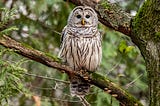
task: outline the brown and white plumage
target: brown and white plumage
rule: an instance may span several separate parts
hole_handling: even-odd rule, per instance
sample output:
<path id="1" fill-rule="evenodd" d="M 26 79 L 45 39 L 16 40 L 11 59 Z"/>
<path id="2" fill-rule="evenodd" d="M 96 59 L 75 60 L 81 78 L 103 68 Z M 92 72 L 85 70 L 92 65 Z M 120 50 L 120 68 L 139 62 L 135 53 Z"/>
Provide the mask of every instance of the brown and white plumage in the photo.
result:
<path id="1" fill-rule="evenodd" d="M 101 36 L 97 28 L 98 22 L 97 14 L 95 12 L 92 8 L 85 6 L 79 6 L 75 8 L 74 8 L 71 13 L 68 19 L 68 23 L 67 24 L 64 28 L 62 32 L 61 47 L 61 49 L 59 55 L 64 61 L 67 64 L 74 70 L 77 71 L 84 70 L 95 71 L 99 65 L 101 61 L 102 52 L 101 43 Z M 71 82 L 71 93 L 74 95 L 84 95 L 87 93 L 88 93 L 90 85 L 78 77 L 76 76 L 71 76 L 70 80 Z"/>

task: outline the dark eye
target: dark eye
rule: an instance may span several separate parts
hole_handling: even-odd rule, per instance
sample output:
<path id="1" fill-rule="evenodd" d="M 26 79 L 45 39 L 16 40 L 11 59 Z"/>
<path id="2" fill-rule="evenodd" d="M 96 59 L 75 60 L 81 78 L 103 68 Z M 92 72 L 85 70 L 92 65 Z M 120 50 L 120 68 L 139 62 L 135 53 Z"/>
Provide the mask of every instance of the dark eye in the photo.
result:
<path id="1" fill-rule="evenodd" d="M 84 17 L 89 18 L 90 18 L 90 15 L 87 15 Z"/>
<path id="2" fill-rule="evenodd" d="M 79 19 L 81 18 L 81 15 L 79 15 L 75 16 Z"/>

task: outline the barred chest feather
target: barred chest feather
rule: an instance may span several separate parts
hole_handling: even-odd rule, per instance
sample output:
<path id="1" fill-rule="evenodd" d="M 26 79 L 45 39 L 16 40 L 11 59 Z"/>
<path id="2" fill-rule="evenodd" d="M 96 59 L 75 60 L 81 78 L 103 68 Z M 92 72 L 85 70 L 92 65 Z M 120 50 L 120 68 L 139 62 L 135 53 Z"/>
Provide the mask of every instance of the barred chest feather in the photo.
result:
<path id="1" fill-rule="evenodd" d="M 101 60 L 102 54 L 101 41 L 101 37 L 99 32 L 96 32 L 95 35 L 89 37 L 83 36 L 74 36 L 68 33 L 65 36 L 63 42 L 61 46 L 60 57 L 70 66 L 75 70 L 86 69 L 92 71 L 96 70 L 96 69 L 99 65 Z"/>

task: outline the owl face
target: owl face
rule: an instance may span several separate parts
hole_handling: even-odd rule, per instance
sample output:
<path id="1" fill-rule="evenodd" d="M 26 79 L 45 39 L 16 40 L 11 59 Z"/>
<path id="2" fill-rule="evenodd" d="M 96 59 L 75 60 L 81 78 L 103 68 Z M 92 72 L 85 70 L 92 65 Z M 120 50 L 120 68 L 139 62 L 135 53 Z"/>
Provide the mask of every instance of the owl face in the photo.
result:
<path id="1" fill-rule="evenodd" d="M 71 13 L 68 19 L 68 25 L 72 27 L 95 27 L 93 26 L 97 27 L 98 21 L 97 15 L 95 11 L 90 7 L 86 6 L 79 6 L 75 8 L 74 8 Z"/>

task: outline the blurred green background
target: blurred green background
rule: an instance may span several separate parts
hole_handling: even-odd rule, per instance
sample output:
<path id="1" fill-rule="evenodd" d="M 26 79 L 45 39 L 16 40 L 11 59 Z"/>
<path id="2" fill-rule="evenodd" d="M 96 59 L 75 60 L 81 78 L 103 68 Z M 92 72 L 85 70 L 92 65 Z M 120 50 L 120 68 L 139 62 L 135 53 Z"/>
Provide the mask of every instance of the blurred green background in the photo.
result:
<path id="1" fill-rule="evenodd" d="M 19 55 L 14 53 L 13 51 L 0 46 L 0 105 L 5 106 L 36 106 L 40 102 L 42 106 L 82 106 L 81 102 L 78 98 L 70 96 L 69 90 L 69 86 L 68 82 L 63 82 L 64 80 L 68 81 L 68 76 L 59 72 L 56 70 L 48 67 L 41 64 L 25 58 Z M 11 37 L 25 45 L 29 45 L 35 49 L 48 53 L 48 55 L 57 56 L 59 50 L 60 44 L 60 34 L 64 26 L 66 25 L 68 16 L 70 11 L 76 6 L 70 3 L 60 0 L 0 0 L 0 17 L 1 15 L 0 28 L 1 34 L 6 34 Z M 103 36 L 103 56 L 102 60 L 101 65 L 98 70 L 98 72 L 109 78 L 114 82 L 125 89 L 133 95 L 144 103 L 144 105 L 147 105 L 147 75 L 145 71 L 145 64 L 143 59 L 138 49 L 132 42 L 128 37 L 120 33 L 110 29 L 99 23 L 99 29 Z M 119 102 L 109 95 L 105 93 L 100 89 L 94 86 L 92 86 L 90 94 L 85 97 L 89 103 L 93 106 L 119 106 Z M 143 4 L 143 0 L 109 0 L 114 3 L 118 3 L 123 9 L 129 13 L 134 16 L 139 8 Z"/>

